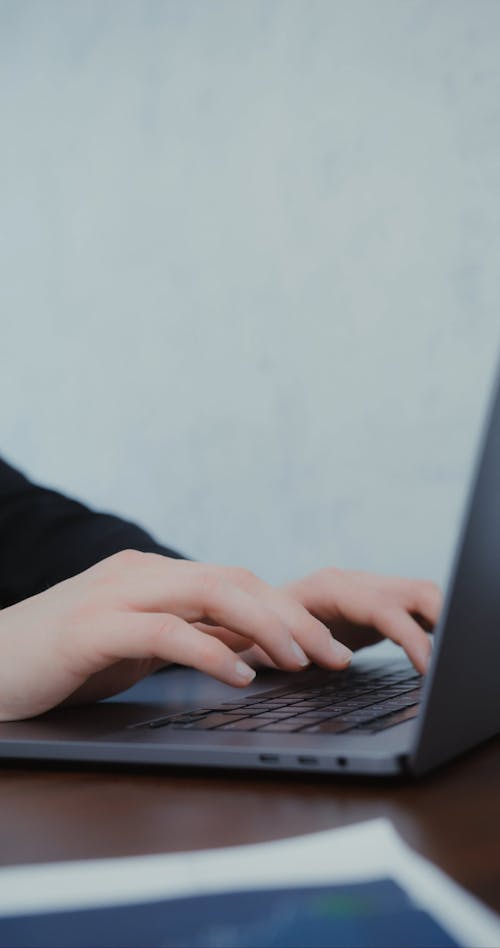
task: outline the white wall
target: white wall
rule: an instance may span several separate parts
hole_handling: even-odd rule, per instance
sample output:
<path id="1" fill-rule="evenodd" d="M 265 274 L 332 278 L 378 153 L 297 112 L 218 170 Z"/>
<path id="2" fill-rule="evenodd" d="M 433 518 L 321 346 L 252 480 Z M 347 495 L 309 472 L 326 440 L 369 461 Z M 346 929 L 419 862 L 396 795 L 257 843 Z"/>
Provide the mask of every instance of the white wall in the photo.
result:
<path id="1" fill-rule="evenodd" d="M 330 563 L 443 578 L 498 342 L 500 231 L 500 3 L 496 0 L 33 0 L 0 0 L 0 277 L 1 351 L 0 442 L 3 453 L 39 479 L 142 522 L 161 538 L 202 559 L 248 565 L 273 582 Z"/>

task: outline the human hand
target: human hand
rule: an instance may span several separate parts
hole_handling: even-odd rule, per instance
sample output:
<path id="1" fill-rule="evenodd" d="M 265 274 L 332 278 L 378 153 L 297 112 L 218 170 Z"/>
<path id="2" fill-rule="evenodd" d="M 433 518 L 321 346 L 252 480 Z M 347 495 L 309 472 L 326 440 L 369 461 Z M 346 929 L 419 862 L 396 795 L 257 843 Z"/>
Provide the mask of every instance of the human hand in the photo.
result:
<path id="1" fill-rule="evenodd" d="M 431 630 L 437 623 L 442 605 L 442 597 L 439 587 L 432 582 L 388 577 L 362 572 L 326 568 L 281 588 L 284 592 L 298 601 L 313 615 L 330 628 L 335 637 L 353 650 L 375 643 L 386 637 L 401 645 L 418 671 L 425 674 L 431 652 L 431 643 L 426 632 Z"/>
<path id="2" fill-rule="evenodd" d="M 352 653 L 332 638 L 329 629 L 307 611 L 298 599 L 270 586 L 246 570 L 209 566 L 129 550 L 113 555 L 80 574 L 0 612 L 0 720 L 5 721 L 36 716 L 65 701 L 78 702 L 93 701 L 123 690 L 163 664 L 174 662 L 197 668 L 231 685 L 245 687 L 256 674 L 236 653 L 254 642 L 280 668 L 296 672 L 310 661 L 336 670 L 347 666 Z"/>

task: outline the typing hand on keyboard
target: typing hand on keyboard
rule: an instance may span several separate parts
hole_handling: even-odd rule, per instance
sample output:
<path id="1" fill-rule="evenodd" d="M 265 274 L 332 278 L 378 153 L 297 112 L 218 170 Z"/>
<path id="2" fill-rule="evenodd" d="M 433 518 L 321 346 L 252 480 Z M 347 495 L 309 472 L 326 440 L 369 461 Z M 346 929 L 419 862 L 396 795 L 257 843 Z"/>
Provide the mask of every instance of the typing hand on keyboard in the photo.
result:
<path id="1" fill-rule="evenodd" d="M 433 629 L 438 620 L 441 607 L 441 592 L 435 584 L 428 581 L 410 580 L 367 573 L 328 568 L 282 587 L 282 592 L 297 602 L 329 628 L 333 636 L 353 651 L 377 642 L 386 637 L 401 645 L 419 673 L 425 673 L 431 651 L 431 643 L 426 633 Z M 216 636 L 240 652 L 247 662 L 255 667 L 262 665 L 277 667 L 271 656 L 262 646 L 234 636 L 226 629 L 197 624 L 203 631 Z M 239 580 L 249 592 L 253 591 L 258 580 L 250 574 L 242 572 Z M 299 636 L 300 645 L 307 650 L 307 641 Z M 316 659 L 317 664 L 324 665 L 322 661 Z"/>
<path id="2" fill-rule="evenodd" d="M 386 637 L 401 645 L 419 673 L 425 673 L 431 652 L 431 644 L 426 632 L 432 630 L 438 621 L 442 600 L 440 589 L 432 582 L 381 576 L 374 574 L 329 568 L 285 586 L 283 590 L 329 627 L 337 638 L 353 650 L 375 643 Z"/>
<path id="3" fill-rule="evenodd" d="M 241 687 L 249 684 L 256 674 L 237 654 L 250 643 L 260 645 L 281 670 L 300 671 L 312 661 L 329 669 L 343 669 L 350 663 L 351 652 L 296 600 L 245 570 L 184 561 L 156 554 L 127 550 L 109 557 L 89 569 L 37 595 L 0 610 L 0 721 L 14 720 L 39 714 L 66 700 L 83 704 L 124 690 L 159 666 L 173 662 L 196 668 L 224 682 Z M 205 630 L 197 626 L 198 622 L 209 623 Z"/>
<path id="4" fill-rule="evenodd" d="M 352 655 L 349 649 L 386 636 L 401 644 L 419 672 L 426 669 L 430 646 L 423 627 L 433 627 L 440 608 L 440 594 L 432 584 L 392 579 L 328 569 L 278 590 L 246 570 L 195 563 L 132 550 L 117 553 L 77 575 L 0 611 L 0 720 L 6 721 L 37 715 L 67 700 L 82 703 L 118 693 L 163 664 L 174 662 L 197 668 L 229 684 L 245 687 L 255 675 L 240 655 L 245 649 L 258 647 L 280 670 L 298 671 L 311 663 L 332 671 L 346 668 Z"/>

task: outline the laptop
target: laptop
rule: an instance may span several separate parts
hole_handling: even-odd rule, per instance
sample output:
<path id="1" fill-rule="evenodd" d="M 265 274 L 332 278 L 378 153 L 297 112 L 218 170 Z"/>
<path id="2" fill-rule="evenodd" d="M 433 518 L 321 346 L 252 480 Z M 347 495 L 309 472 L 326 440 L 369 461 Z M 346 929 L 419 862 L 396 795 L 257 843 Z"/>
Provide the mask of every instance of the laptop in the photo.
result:
<path id="1" fill-rule="evenodd" d="M 141 765 L 293 771 L 379 775 L 421 775 L 500 732 L 500 370 L 499 366 L 460 531 L 442 615 L 435 633 L 430 670 L 423 680 L 396 645 L 385 642 L 356 654 L 349 670 L 333 672 L 312 668 L 296 674 L 266 671 L 244 692 L 222 685 L 193 670 L 173 668 L 155 675 L 116 698 L 85 708 L 55 710 L 34 720 L 0 724 L 0 759 L 14 761 L 70 762 L 114 766 Z"/>

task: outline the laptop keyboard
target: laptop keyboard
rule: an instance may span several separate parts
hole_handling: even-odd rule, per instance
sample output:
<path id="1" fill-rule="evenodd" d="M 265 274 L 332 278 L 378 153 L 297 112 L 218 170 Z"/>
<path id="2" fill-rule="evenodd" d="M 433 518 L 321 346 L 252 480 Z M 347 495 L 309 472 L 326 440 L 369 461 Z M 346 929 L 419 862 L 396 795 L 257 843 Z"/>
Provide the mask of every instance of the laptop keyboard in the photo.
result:
<path id="1" fill-rule="evenodd" d="M 416 717 L 420 699 L 422 676 L 406 666 L 401 669 L 364 672 L 352 670 L 335 675 L 320 672 L 314 673 L 311 684 L 291 685 L 208 708 L 203 708 L 158 718 L 132 726 L 152 729 L 165 728 L 170 730 L 211 731 L 246 731 L 270 733 L 292 733 L 329 735 L 356 731 L 376 733 Z"/>

